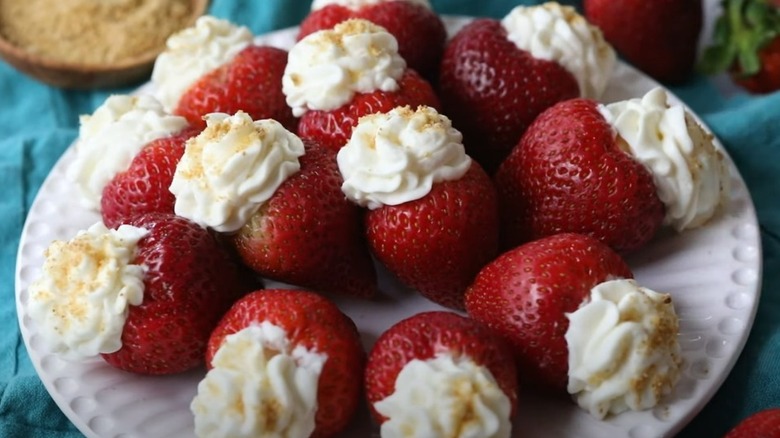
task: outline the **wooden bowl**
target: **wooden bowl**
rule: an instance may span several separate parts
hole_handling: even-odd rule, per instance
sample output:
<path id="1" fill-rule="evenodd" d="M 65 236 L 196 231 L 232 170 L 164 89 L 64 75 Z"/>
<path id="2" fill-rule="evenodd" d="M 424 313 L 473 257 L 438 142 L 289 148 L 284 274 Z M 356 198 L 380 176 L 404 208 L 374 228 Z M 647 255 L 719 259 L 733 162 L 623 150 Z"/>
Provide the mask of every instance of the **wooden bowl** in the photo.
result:
<path id="1" fill-rule="evenodd" d="M 138 82 L 150 75 L 156 58 L 165 47 L 156 48 L 120 62 L 102 65 L 93 65 L 69 63 L 50 59 L 33 54 L 11 43 L 0 33 L 0 57 L 20 71 L 42 82 L 58 87 L 72 89 L 90 89 L 116 87 Z M 204 14 L 208 6 L 209 0 L 192 0 L 192 12 L 184 27 L 193 25 L 197 18 Z"/>

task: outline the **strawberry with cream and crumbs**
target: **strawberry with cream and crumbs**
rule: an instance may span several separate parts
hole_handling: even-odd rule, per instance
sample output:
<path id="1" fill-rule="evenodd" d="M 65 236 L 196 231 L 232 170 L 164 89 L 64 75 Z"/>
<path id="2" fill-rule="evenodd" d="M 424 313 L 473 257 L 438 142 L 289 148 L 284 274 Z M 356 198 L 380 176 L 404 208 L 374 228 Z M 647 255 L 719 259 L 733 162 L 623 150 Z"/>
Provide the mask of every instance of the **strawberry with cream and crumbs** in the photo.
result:
<path id="1" fill-rule="evenodd" d="M 208 337 L 221 316 L 244 291 L 238 268 L 226 250 L 204 229 L 189 220 L 169 214 L 153 213 L 138 217 L 115 230 L 108 229 L 99 222 L 67 241 L 56 241 L 48 248 L 41 277 L 30 286 L 29 313 L 36 322 L 48 348 L 72 360 L 83 360 L 100 355 L 111 365 L 129 372 L 156 375 L 179 373 L 202 365 Z"/>
<path id="2" fill-rule="evenodd" d="M 599 30 L 590 24 L 573 8 L 552 2 L 534 6 L 516 6 L 501 20 L 478 18 L 461 29 L 447 45 L 440 69 L 439 89 L 444 111 L 463 134 L 468 152 L 492 174 L 537 115 L 557 102 L 581 96 L 598 99 L 610 80 L 616 59 L 614 51 L 604 40 Z"/>
<path id="3" fill-rule="evenodd" d="M 285 102 L 281 89 L 281 79 L 287 60 L 287 51 L 274 47 L 254 44 L 252 32 L 247 28 L 210 16 L 203 16 L 191 27 L 178 32 L 167 39 L 166 50 L 157 57 L 150 82 L 156 87 L 152 90 L 167 110 L 184 117 L 192 124 L 201 128 L 206 125 L 202 118 L 209 113 L 220 112 L 232 114 L 239 111 L 246 112 L 256 119 L 272 118 L 293 131 L 298 122 Z"/>
<path id="4" fill-rule="evenodd" d="M 310 13 L 301 22 L 297 38 L 299 40 L 313 32 L 334 27 L 339 23 L 352 18 L 364 19 L 383 27 L 398 40 L 398 51 L 411 68 L 430 80 L 436 78 L 447 35 L 442 18 L 433 10 L 429 0 L 313 0 Z"/>
<path id="5" fill-rule="evenodd" d="M 581 407 L 598 419 L 629 410 L 644 410 L 656 406 L 675 386 L 681 374 L 681 350 L 677 337 L 679 322 L 670 295 L 656 292 L 639 285 L 623 259 L 606 245 L 592 238 L 577 234 L 563 233 L 533 241 L 507 251 L 483 268 L 467 291 L 465 299 L 467 312 L 474 319 L 488 326 L 510 342 L 518 360 L 521 381 L 532 382 L 548 390 L 569 393 Z"/>
<path id="6" fill-rule="evenodd" d="M 365 384 L 367 396 L 374 419 L 380 424 L 381 437 L 467 437 L 510 438 L 512 429 L 512 419 L 518 410 L 517 401 L 518 383 L 514 359 L 505 342 L 485 326 L 464 316 L 444 311 L 430 311 L 413 315 L 396 323 L 380 335 L 370 352 L 366 369 Z"/>
<path id="7" fill-rule="evenodd" d="M 574 232 L 590 235 L 625 253 L 638 250 L 648 243 L 665 223 L 679 231 L 698 227 L 713 219 L 725 204 L 729 178 L 723 155 L 714 146 L 711 135 L 679 104 L 670 103 L 665 90 L 656 87 L 642 97 L 605 105 L 589 99 L 575 99 L 556 104 L 537 118 L 497 172 L 495 180 L 501 201 L 503 242 L 507 247 L 561 232 Z"/>
<path id="8" fill-rule="evenodd" d="M 452 125 L 449 119 L 430 107 L 400 107 L 385 113 L 378 113 L 361 118 L 349 141 L 338 153 L 338 167 L 344 179 L 342 190 L 348 199 L 367 208 L 365 223 L 368 242 L 376 258 L 404 283 L 438 304 L 457 309 L 463 308 L 463 293 L 479 269 L 496 255 L 498 248 L 498 204 L 494 186 L 484 170 L 465 153 L 461 135 Z"/>
<path id="9" fill-rule="evenodd" d="M 289 59 L 283 78 L 283 91 L 294 115 L 301 117 L 297 132 L 302 138 L 310 139 L 324 146 L 337 150 L 346 143 L 359 118 L 373 113 L 389 111 L 396 107 L 408 105 L 414 107 L 421 105 L 439 107 L 439 101 L 431 85 L 415 71 L 407 68 L 407 62 L 399 55 L 397 40 L 385 29 L 364 19 L 349 19 L 332 28 L 312 33 L 296 43 L 290 51 Z"/>
<path id="10" fill-rule="evenodd" d="M 361 210 L 345 198 L 340 189 L 342 181 L 336 165 L 335 152 L 309 141 L 305 142 L 273 119 L 253 120 L 244 111 L 231 115 L 215 113 L 206 117 L 207 128 L 187 143 L 184 154 L 177 166 L 170 188 L 176 199 L 175 208 L 176 213 L 223 234 L 247 266 L 264 277 L 320 291 L 366 297 L 373 295 L 377 288 L 376 273 L 363 237 Z"/>
<path id="11" fill-rule="evenodd" d="M 198 437 L 244 437 L 251 438 L 263 436 L 302 437 L 334 437 L 345 429 L 355 412 L 360 400 L 365 357 L 356 325 L 331 302 L 318 294 L 301 290 L 268 289 L 250 293 L 234 304 L 211 334 L 206 357 L 208 372 L 198 386 L 198 393 L 190 405 L 195 418 L 195 432 Z"/>

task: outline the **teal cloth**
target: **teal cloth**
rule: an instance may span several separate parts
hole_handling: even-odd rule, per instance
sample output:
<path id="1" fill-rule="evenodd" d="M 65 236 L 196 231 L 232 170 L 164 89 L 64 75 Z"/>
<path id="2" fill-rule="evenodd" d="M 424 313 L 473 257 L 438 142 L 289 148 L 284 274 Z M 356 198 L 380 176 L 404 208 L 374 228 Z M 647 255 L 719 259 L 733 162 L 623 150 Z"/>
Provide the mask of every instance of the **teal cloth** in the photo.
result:
<path id="1" fill-rule="evenodd" d="M 24 220 L 39 187 L 52 166 L 77 135 L 79 115 L 92 112 L 111 93 L 127 92 L 133 88 L 88 92 L 64 91 L 43 85 L 19 73 L 0 61 L 0 232 L 0 352 L 0 437 L 77 437 L 82 436 L 64 416 L 46 392 L 29 360 L 20 334 L 15 310 L 14 271 L 17 248 Z M 726 147 L 746 180 L 758 211 L 764 255 L 763 290 L 756 320 L 747 345 L 729 377 L 711 401 L 679 436 L 686 437 L 717 437 L 750 413 L 780 404 L 780 298 L 777 290 L 780 286 L 780 205 L 776 198 L 780 191 L 780 106 L 780 93 L 759 97 L 740 95 L 726 99 L 721 97 L 707 78 L 698 77 L 689 84 L 671 88 L 709 124 Z M 213 0 L 210 7 L 211 14 L 248 26 L 257 34 L 297 24 L 308 11 L 310 0 L 279 0 L 247 1 Z M 433 7 L 441 13 L 501 17 L 519 2 L 515 0 L 432 0 Z"/>

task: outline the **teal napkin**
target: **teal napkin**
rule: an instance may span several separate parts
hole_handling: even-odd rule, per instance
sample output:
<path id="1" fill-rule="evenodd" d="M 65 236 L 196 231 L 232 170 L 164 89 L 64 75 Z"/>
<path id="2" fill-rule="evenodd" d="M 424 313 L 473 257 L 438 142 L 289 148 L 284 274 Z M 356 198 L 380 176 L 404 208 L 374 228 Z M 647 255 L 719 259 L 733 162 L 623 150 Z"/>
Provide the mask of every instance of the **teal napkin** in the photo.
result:
<path id="1" fill-rule="evenodd" d="M 0 437 L 82 437 L 52 401 L 32 367 L 20 335 L 15 309 L 14 272 L 17 247 L 25 216 L 43 180 L 56 161 L 78 134 L 78 115 L 92 112 L 111 93 L 126 93 L 130 88 L 87 92 L 64 91 L 43 85 L 15 71 L 4 62 L 0 62 L 0 244 L 0 352 L 0 412 Z M 780 324 L 776 322 L 780 313 L 780 298 L 776 295 L 780 282 L 780 204 L 774 199 L 780 188 L 780 93 L 758 98 L 741 95 L 728 99 L 720 98 L 710 81 L 700 77 L 684 86 L 674 87 L 673 91 L 701 115 L 725 145 L 745 179 L 758 210 L 764 254 L 764 271 L 762 296 L 754 327 L 747 345 L 733 371 L 713 399 L 679 436 L 686 437 L 719 437 L 743 417 L 762 408 L 780 405 Z M 212 0 L 210 14 L 246 25 L 257 34 L 297 24 L 308 11 L 310 0 L 265 0 L 261 2 Z M 496 0 L 476 2 L 472 0 L 432 0 L 433 8 L 445 14 L 501 17 L 520 1 Z"/>

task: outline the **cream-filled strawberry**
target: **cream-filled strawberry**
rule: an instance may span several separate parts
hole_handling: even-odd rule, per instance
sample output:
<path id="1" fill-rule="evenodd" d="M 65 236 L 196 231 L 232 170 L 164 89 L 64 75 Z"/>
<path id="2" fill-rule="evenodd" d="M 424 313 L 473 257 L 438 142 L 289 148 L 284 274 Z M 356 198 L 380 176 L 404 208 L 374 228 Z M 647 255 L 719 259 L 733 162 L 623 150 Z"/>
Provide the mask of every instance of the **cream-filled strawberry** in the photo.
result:
<path id="1" fill-rule="evenodd" d="M 253 44 L 253 35 L 249 29 L 211 16 L 204 16 L 199 18 L 193 26 L 173 34 L 166 42 L 166 49 L 157 57 L 151 77 L 155 94 L 168 111 L 184 116 L 195 126 L 204 127 L 203 116 L 215 112 L 234 113 L 238 111 L 246 112 L 256 119 L 273 118 L 289 129 L 295 129 L 297 122 L 286 102 L 281 89 L 281 80 L 287 60 L 287 51 L 269 46 Z"/>
<path id="2" fill-rule="evenodd" d="M 461 135 L 452 125 L 448 118 L 429 107 L 400 107 L 390 111 L 362 117 L 348 142 L 337 154 L 338 165 L 344 180 L 342 190 L 349 200 L 368 208 L 365 221 L 368 243 L 378 259 L 404 283 L 416 289 L 425 297 L 444 306 L 463 308 L 463 293 L 481 267 L 496 255 L 498 243 L 498 208 L 494 186 L 482 168 L 465 154 Z"/>
<path id="3" fill-rule="evenodd" d="M 170 188 L 176 199 L 175 208 L 176 213 L 217 231 L 228 234 L 227 240 L 234 246 L 244 263 L 256 272 L 265 277 L 321 291 L 369 297 L 376 291 L 376 274 L 362 233 L 360 209 L 348 201 L 341 192 L 342 180 L 337 167 L 334 152 L 303 141 L 274 120 L 252 120 L 246 113 L 240 112 L 234 115 L 212 114 L 206 117 L 207 127 L 200 134 L 187 142 L 184 153 L 177 166 Z"/>
<path id="4" fill-rule="evenodd" d="M 199 132 L 195 129 L 185 129 L 177 134 L 157 139 L 145 145 L 132 160 L 127 169 L 116 174 L 104 187 L 100 201 L 100 210 L 103 223 L 110 228 L 115 228 L 130 221 L 135 217 L 143 214 L 156 212 L 174 214 L 175 199 L 169 188 L 177 165 L 184 152 L 185 142 Z"/>
<path id="5" fill-rule="evenodd" d="M 177 135 L 188 127 L 188 122 L 182 117 L 169 114 L 155 98 L 147 95 L 130 96 L 126 95 L 111 95 L 90 115 L 85 115 L 80 118 L 79 136 L 74 146 L 75 157 L 73 162 L 67 170 L 67 178 L 74 182 L 80 195 L 80 202 L 84 207 L 95 210 L 100 208 L 102 193 L 105 187 L 116 174 L 126 170 L 135 156 L 148 144 L 156 140 Z"/>
<path id="6" fill-rule="evenodd" d="M 569 353 L 569 365 L 567 391 L 573 395 L 579 405 L 598 418 L 631 410 L 637 411 L 651 408 L 657 405 L 664 396 L 670 393 L 680 377 L 682 361 L 680 346 L 677 337 L 679 324 L 670 295 L 657 292 L 640 286 L 634 279 L 616 279 L 602 282 L 591 289 L 588 299 L 576 310 L 566 315 L 569 321 L 569 327 L 565 335 Z"/>
<path id="7" fill-rule="evenodd" d="M 417 314 L 398 322 L 381 334 L 370 352 L 365 374 L 366 395 L 374 418 L 381 426 L 381 436 L 418 438 L 437 437 L 463 438 L 467 437 L 510 438 L 512 429 L 512 418 L 517 408 L 517 378 L 515 361 L 506 342 L 485 326 L 472 319 L 451 312 L 435 311 Z"/>
<path id="8" fill-rule="evenodd" d="M 616 57 L 614 50 L 605 42 L 600 31 L 589 23 L 571 7 L 552 2 L 539 5 L 514 7 L 502 20 L 490 19 L 477 19 L 460 30 L 447 45 L 440 68 L 439 88 L 444 110 L 463 133 L 468 152 L 492 173 L 506 156 L 535 117 L 544 110 L 557 102 L 576 97 L 599 98 L 610 80 Z"/>
<path id="9" fill-rule="evenodd" d="M 205 119 L 207 126 L 201 133 L 186 143 L 184 153 L 178 163 L 169 189 L 175 196 L 175 213 L 220 232 L 236 232 L 271 197 L 281 184 L 300 169 L 299 157 L 304 154 L 304 146 L 299 138 L 287 130 L 278 122 L 271 119 L 253 120 L 249 114 L 241 111 L 233 115 L 218 113 L 209 114 Z"/>
<path id="10" fill-rule="evenodd" d="M 655 406 L 670 392 L 680 377 L 682 358 L 677 336 L 679 324 L 670 295 L 659 293 L 640 286 L 632 277 L 630 269 L 619 255 L 601 242 L 583 235 L 563 233 L 524 244 L 505 252 L 480 272 L 466 294 L 466 309 L 471 317 L 493 329 L 511 343 L 520 366 L 520 380 L 535 381 L 561 392 L 568 391 L 580 406 L 599 418 L 629 410 L 643 410 Z"/>
<path id="11" fill-rule="evenodd" d="M 399 53 L 406 61 L 410 67 L 428 79 L 435 79 L 447 36 L 442 19 L 436 14 L 428 0 L 316 0 L 312 2 L 311 12 L 301 21 L 298 40 L 316 31 L 332 28 L 342 22 L 352 18 L 365 19 L 383 27 L 397 39 Z"/>
<path id="12" fill-rule="evenodd" d="M 398 106 L 409 105 L 413 107 L 424 105 L 438 107 L 439 101 L 430 84 L 413 70 L 408 69 L 405 60 L 399 55 L 397 40 L 385 29 L 364 19 L 349 19 L 332 28 L 315 32 L 298 41 L 291 49 L 283 78 L 283 91 L 294 115 L 300 116 L 298 135 L 315 141 L 322 145 L 338 150 L 347 142 L 353 128 L 361 116 L 379 112 L 386 112 Z"/>
<path id="13" fill-rule="evenodd" d="M 100 355 L 110 364 L 126 371 L 144 374 L 170 374 L 184 371 L 202 364 L 208 337 L 222 315 L 243 291 L 237 267 L 223 247 L 206 230 L 183 218 L 172 215 L 156 213 L 141 216 L 115 230 L 98 223 L 67 241 L 54 241 L 47 250 L 41 276 L 29 287 L 29 312 L 45 345 L 53 352 L 71 360 L 81 360 Z"/>
<path id="14" fill-rule="evenodd" d="M 643 164 L 652 174 L 659 197 L 666 209 L 664 223 L 679 231 L 699 227 L 713 218 L 727 201 L 730 179 L 724 156 L 713 144 L 713 135 L 695 120 L 693 115 L 680 103 L 670 104 L 668 94 L 661 88 L 655 88 L 641 97 L 604 105 L 599 105 L 598 109 L 612 127 L 617 143 L 636 160 Z"/>
<path id="15" fill-rule="evenodd" d="M 649 91 L 643 98 L 605 105 L 586 99 L 574 99 L 554 105 L 536 119 L 501 166 L 495 177 L 502 213 L 502 231 L 508 247 L 558 232 L 573 232 L 591 235 L 624 253 L 639 249 L 652 239 L 664 222 L 679 230 L 703 224 L 715 214 L 725 198 L 729 180 L 723 158 L 712 143 L 712 136 L 679 104 L 669 104 L 665 92 L 660 88 Z"/>
<path id="16" fill-rule="evenodd" d="M 365 356 L 356 326 L 336 305 L 319 295 L 307 291 L 274 289 L 250 293 L 234 304 L 210 336 L 206 359 L 209 371 L 199 384 L 197 394 L 191 404 L 197 436 L 213 438 L 224 437 L 332 437 L 343 431 L 351 419 L 360 402 Z"/>

